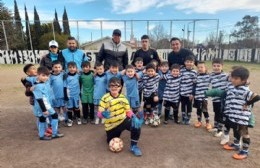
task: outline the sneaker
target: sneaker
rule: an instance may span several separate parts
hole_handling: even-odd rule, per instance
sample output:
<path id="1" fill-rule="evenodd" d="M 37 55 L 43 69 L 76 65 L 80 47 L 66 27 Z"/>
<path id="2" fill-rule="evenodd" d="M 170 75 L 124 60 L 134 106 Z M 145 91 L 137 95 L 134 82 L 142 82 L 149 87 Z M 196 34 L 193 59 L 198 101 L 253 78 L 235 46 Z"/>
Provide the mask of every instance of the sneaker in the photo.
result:
<path id="1" fill-rule="evenodd" d="M 99 123 L 99 118 L 96 118 L 95 120 L 95 124 L 98 125 Z"/>
<path id="2" fill-rule="evenodd" d="M 238 144 L 232 143 L 230 144 L 226 144 L 223 146 L 225 150 L 235 150 L 236 151 L 240 149 L 240 145 Z"/>
<path id="3" fill-rule="evenodd" d="M 190 125 L 190 119 L 186 119 L 185 124 L 186 125 Z"/>
<path id="4" fill-rule="evenodd" d="M 166 125 L 168 124 L 168 121 L 166 121 L 162 122 Z"/>
<path id="5" fill-rule="evenodd" d="M 248 151 L 244 150 L 240 150 L 242 151 L 239 151 L 239 153 L 235 153 L 233 156 L 234 159 L 241 160 L 246 159 L 248 156 Z"/>
<path id="6" fill-rule="evenodd" d="M 67 125 L 69 127 L 71 127 L 73 125 L 73 121 L 69 119 L 68 118 Z"/>
<path id="7" fill-rule="evenodd" d="M 198 128 L 202 126 L 202 124 L 199 120 L 196 124 L 195 122 L 195 126 L 194 124 L 195 128 Z"/>
<path id="8" fill-rule="evenodd" d="M 57 133 L 57 134 L 52 136 L 53 139 L 60 138 L 64 137 L 64 134 Z"/>
<path id="9" fill-rule="evenodd" d="M 103 125 L 105 123 L 105 119 L 102 119 L 101 122 Z"/>
<path id="10" fill-rule="evenodd" d="M 131 149 L 130 149 L 132 153 L 136 156 L 141 156 L 142 154 L 141 150 L 140 149 L 137 145 L 135 145 L 131 146 Z"/>
<path id="11" fill-rule="evenodd" d="M 91 119 L 90 123 L 93 124 L 95 124 L 95 120 L 93 119 Z"/>
<path id="12" fill-rule="evenodd" d="M 82 120 L 82 124 L 87 124 L 88 122 L 88 120 L 83 118 Z"/>
<path id="13" fill-rule="evenodd" d="M 77 125 L 81 125 L 82 123 L 81 119 L 79 118 L 77 118 Z"/>
<path id="14" fill-rule="evenodd" d="M 185 125 L 186 121 L 186 119 L 184 118 L 182 118 L 182 124 Z"/>
<path id="15" fill-rule="evenodd" d="M 223 133 L 222 131 L 218 131 L 214 133 L 214 137 L 221 137 Z"/>
<path id="16" fill-rule="evenodd" d="M 206 123 L 206 125 L 205 126 L 208 131 L 212 129 L 212 125 L 210 123 Z"/>
<path id="17" fill-rule="evenodd" d="M 150 123 L 149 119 L 146 119 L 145 121 L 145 125 L 148 125 Z"/>
<path id="18" fill-rule="evenodd" d="M 41 137 L 38 139 L 42 140 L 46 140 L 47 141 L 53 139 L 51 137 L 43 136 L 45 137 Z"/>
<path id="19" fill-rule="evenodd" d="M 176 124 L 180 124 L 180 121 L 178 119 L 174 119 L 174 121 Z"/>
<path id="20" fill-rule="evenodd" d="M 209 130 L 208 131 L 212 133 L 217 132 L 218 129 L 217 128 L 213 128 Z"/>
<path id="21" fill-rule="evenodd" d="M 223 145 L 227 144 L 229 141 L 229 135 L 222 134 L 224 135 L 222 136 L 220 144 Z"/>
<path id="22" fill-rule="evenodd" d="M 62 114 L 58 116 L 58 120 L 60 121 L 64 121 L 65 119 L 64 115 Z"/>

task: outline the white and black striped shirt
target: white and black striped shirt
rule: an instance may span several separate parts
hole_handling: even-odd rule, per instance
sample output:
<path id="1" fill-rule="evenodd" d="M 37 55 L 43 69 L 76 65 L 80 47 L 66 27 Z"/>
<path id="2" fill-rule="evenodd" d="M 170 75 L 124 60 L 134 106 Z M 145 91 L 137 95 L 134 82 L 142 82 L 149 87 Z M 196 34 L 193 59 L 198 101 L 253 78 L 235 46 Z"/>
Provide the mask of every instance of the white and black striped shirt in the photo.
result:
<path id="1" fill-rule="evenodd" d="M 166 80 L 166 85 L 164 90 L 163 99 L 164 100 L 176 103 L 179 102 L 180 98 L 180 85 L 181 79 L 180 75 L 179 77 L 174 77 L 170 74 L 167 74 L 163 76 Z"/>
<path id="2" fill-rule="evenodd" d="M 196 75 L 197 75 L 196 71 L 192 69 L 190 70 L 189 70 L 184 67 L 180 70 L 181 76 L 180 90 L 180 94 L 181 96 L 190 97 L 188 96 L 192 95 L 194 83 L 196 79 Z"/>
<path id="3" fill-rule="evenodd" d="M 228 82 L 228 75 L 226 73 L 222 72 L 217 74 L 217 73 L 212 72 L 210 75 L 212 89 L 219 89 L 227 91 L 225 90 L 227 90 Z M 220 97 L 213 97 L 212 100 L 214 102 L 220 102 Z"/>
<path id="4" fill-rule="evenodd" d="M 249 106 L 248 105 L 247 109 L 243 109 L 243 107 L 246 103 L 246 102 L 250 100 L 253 94 L 253 92 L 249 90 L 249 87 L 247 86 L 237 86 L 239 87 L 234 87 L 229 89 L 227 92 L 226 100 L 225 105 L 224 113 L 232 122 L 237 123 L 241 125 L 248 125 L 251 114 L 251 107 Z"/>
<path id="5" fill-rule="evenodd" d="M 160 78 L 160 75 L 156 74 L 155 76 L 151 77 L 150 77 L 146 74 L 145 73 L 142 77 L 143 85 L 143 92 L 144 90 L 143 96 L 145 97 L 149 97 L 154 93 L 156 93 L 157 95 L 158 91 L 158 86 Z"/>
<path id="6" fill-rule="evenodd" d="M 195 94 L 194 98 L 197 100 L 203 101 L 201 100 L 207 100 L 205 94 L 205 90 L 206 92 L 209 88 L 210 82 L 210 75 L 205 73 L 203 74 L 197 74 L 197 76 L 195 88 Z"/>

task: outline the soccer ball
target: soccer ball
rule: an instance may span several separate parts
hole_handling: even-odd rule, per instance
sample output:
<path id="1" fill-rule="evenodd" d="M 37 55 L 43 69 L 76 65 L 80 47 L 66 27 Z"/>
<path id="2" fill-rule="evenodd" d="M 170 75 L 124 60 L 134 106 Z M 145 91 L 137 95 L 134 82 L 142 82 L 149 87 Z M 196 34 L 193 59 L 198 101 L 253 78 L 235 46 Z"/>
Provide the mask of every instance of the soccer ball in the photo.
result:
<path id="1" fill-rule="evenodd" d="M 121 151 L 122 151 L 123 147 L 123 143 L 122 139 L 121 139 L 117 137 L 116 137 L 112 139 L 111 139 L 109 143 L 109 149 L 113 152 L 117 153 Z"/>

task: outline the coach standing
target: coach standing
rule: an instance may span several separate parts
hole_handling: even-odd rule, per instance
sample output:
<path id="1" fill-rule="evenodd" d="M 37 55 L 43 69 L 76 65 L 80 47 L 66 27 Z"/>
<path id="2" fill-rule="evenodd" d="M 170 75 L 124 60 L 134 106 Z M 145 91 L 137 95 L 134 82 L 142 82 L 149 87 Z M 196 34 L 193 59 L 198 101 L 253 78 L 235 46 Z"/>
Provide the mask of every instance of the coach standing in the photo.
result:
<path id="1" fill-rule="evenodd" d="M 150 49 L 150 45 L 149 36 L 147 35 L 143 35 L 141 38 L 141 42 L 142 48 L 136 51 L 134 55 L 133 62 L 132 60 L 132 65 L 134 65 L 135 60 L 138 56 L 139 57 L 143 58 L 143 65 L 145 66 L 150 63 L 153 59 L 157 61 L 160 66 L 160 61 L 157 51 L 151 48 Z"/>
<path id="2" fill-rule="evenodd" d="M 101 47 L 99 53 L 96 57 L 96 62 L 100 62 L 101 64 L 104 60 L 104 64 L 105 70 L 108 70 L 111 62 L 117 61 L 119 64 L 119 70 L 121 70 L 125 69 L 125 68 L 128 63 L 128 53 L 127 49 L 125 45 L 121 43 L 121 32 L 119 29 L 115 29 L 113 32 L 112 36 L 112 40 L 108 42 L 104 42 Z"/>
<path id="3" fill-rule="evenodd" d="M 178 64 L 182 66 L 183 66 L 185 61 L 186 57 L 191 55 L 192 56 L 194 57 L 195 61 L 195 65 L 197 65 L 197 60 L 192 52 L 192 51 L 189 50 L 184 48 L 181 48 L 181 42 L 179 38 L 175 37 L 173 37 L 170 42 L 171 42 L 171 46 L 173 51 L 169 53 L 168 58 L 169 67 L 171 67 L 172 64 Z"/>

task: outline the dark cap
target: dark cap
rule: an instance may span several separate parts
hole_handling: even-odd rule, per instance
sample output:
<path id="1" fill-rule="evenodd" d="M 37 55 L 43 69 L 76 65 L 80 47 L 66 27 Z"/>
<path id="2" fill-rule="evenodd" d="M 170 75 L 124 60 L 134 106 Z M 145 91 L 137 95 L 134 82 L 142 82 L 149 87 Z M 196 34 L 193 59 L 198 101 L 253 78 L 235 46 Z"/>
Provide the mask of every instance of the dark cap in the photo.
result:
<path id="1" fill-rule="evenodd" d="M 117 35 L 121 36 L 121 31 L 118 29 L 114 29 L 113 31 L 113 35 Z"/>

